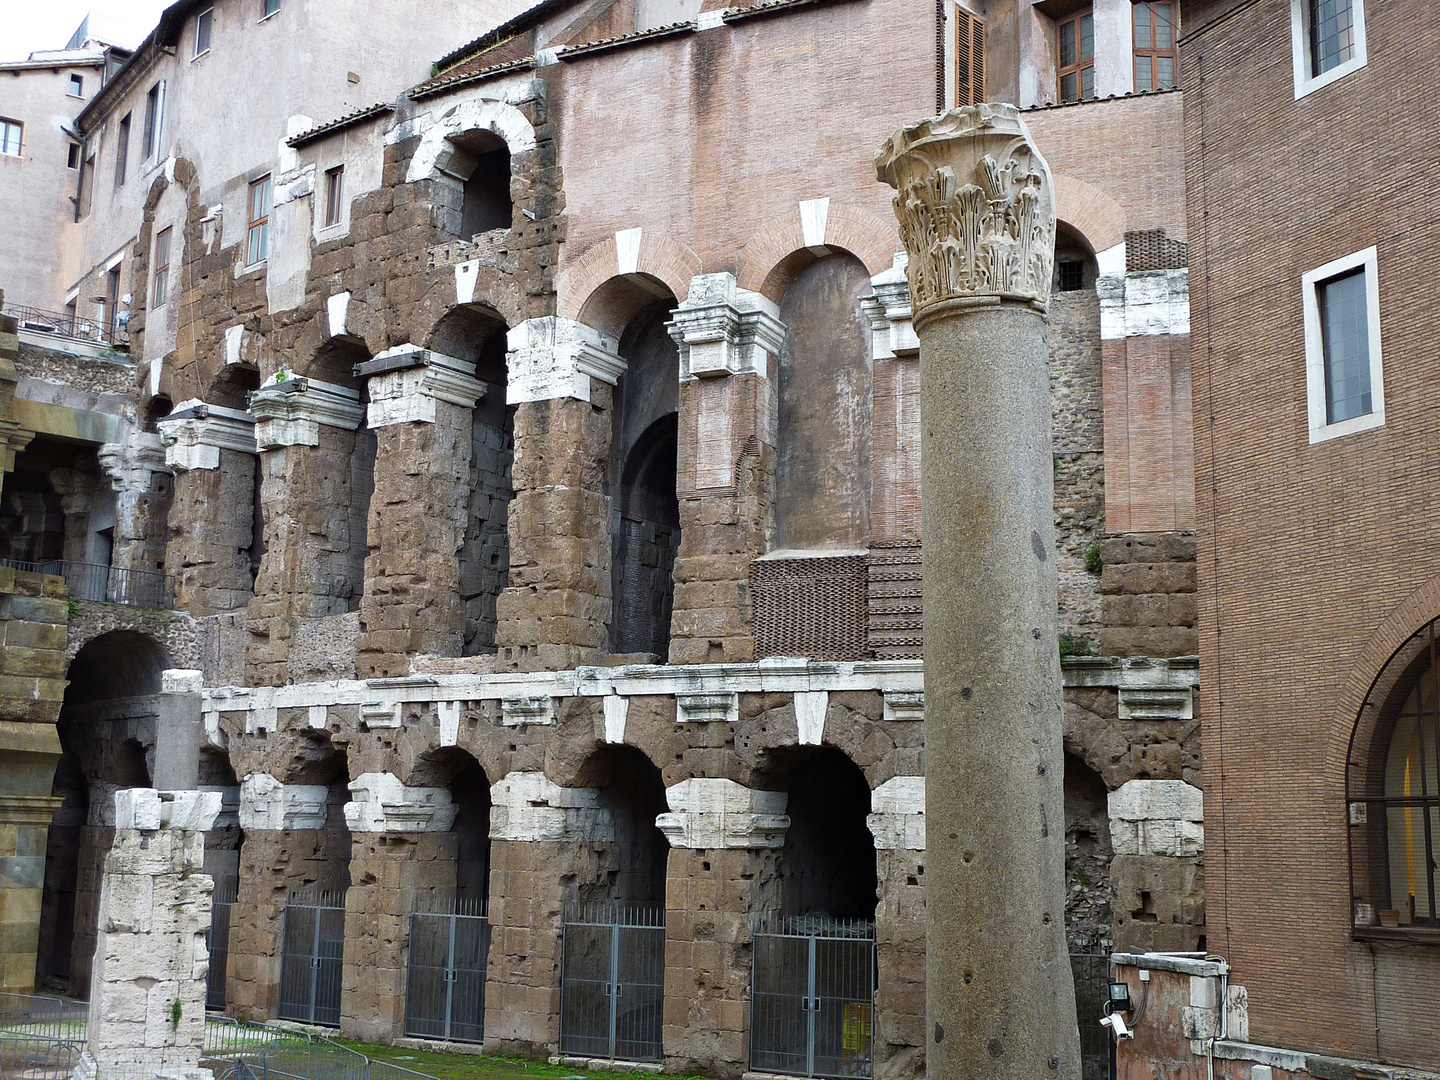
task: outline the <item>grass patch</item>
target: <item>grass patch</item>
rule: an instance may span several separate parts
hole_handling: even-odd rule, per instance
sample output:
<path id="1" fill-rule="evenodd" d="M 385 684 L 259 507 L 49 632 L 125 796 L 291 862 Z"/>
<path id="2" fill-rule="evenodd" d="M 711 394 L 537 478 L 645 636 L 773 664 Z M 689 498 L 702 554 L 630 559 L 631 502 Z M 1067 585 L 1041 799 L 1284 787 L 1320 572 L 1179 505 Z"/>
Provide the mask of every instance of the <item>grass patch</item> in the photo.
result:
<path id="1" fill-rule="evenodd" d="M 508 1058 L 477 1054 L 421 1050 L 414 1048 L 367 1044 L 336 1038 L 336 1042 L 356 1050 L 379 1062 L 387 1062 L 435 1077 L 439 1080 L 563 1080 L 575 1077 L 595 1078 L 603 1080 L 704 1080 L 699 1077 L 681 1077 L 674 1074 L 602 1070 L 594 1071 L 563 1065 L 551 1065 L 544 1059 Z"/>

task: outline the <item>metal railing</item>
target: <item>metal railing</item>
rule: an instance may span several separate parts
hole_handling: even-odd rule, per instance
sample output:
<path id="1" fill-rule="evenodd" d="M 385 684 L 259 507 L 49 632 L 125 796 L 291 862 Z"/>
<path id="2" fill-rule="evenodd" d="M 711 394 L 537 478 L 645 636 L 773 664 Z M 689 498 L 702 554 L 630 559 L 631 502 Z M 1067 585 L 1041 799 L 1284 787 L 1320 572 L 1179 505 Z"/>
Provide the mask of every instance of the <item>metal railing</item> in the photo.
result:
<path id="1" fill-rule="evenodd" d="M 161 572 L 137 570 L 64 560 L 29 561 L 0 558 L 0 566 L 28 572 L 57 575 L 65 578 L 70 595 L 74 599 L 167 609 L 173 606 L 173 595 L 168 577 Z"/>
<path id="2" fill-rule="evenodd" d="M 55 312 L 24 305 L 12 305 L 6 304 L 2 312 L 16 319 L 19 329 L 50 334 L 109 345 L 128 344 L 128 334 L 115 331 L 109 318 L 99 321 L 80 317 L 70 312 Z"/>
<path id="3" fill-rule="evenodd" d="M 84 1050 L 85 1029 L 88 1005 L 57 998 L 6 993 L 0 995 L 0 1076 L 9 1077 L 22 1076 L 27 1080 L 68 1080 Z"/>
<path id="4" fill-rule="evenodd" d="M 207 946 L 209 954 L 209 968 L 207 979 L 206 1009 L 222 1013 L 225 1008 L 231 911 L 238 898 L 238 881 L 228 880 L 216 883 L 212 898 L 212 914 L 210 927 L 207 936 Z"/>
<path id="5" fill-rule="evenodd" d="M 1114 1043 L 1107 1028 L 1101 1027 L 1098 1021 L 1108 1001 L 1109 953 L 1088 954 L 1071 952 L 1070 959 L 1075 991 L 1078 1025 L 1080 1037 L 1083 1080 L 1110 1080 L 1114 1075 Z"/>

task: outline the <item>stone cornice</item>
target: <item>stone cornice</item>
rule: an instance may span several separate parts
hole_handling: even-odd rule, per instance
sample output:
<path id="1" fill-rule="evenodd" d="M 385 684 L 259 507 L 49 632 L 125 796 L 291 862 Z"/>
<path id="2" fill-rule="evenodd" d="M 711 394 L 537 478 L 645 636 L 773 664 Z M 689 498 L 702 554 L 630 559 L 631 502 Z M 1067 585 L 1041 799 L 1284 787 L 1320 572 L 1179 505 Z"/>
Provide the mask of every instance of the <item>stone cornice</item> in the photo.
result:
<path id="1" fill-rule="evenodd" d="M 667 329 L 679 347 L 681 378 L 710 378 L 742 373 L 767 374 L 768 356 L 778 354 L 784 343 L 785 328 L 778 318 L 778 307 L 762 295 L 738 287 L 735 277 L 727 272 L 695 276 L 685 302 L 675 310 Z"/>
<path id="2" fill-rule="evenodd" d="M 507 404 L 567 398 L 589 402 L 591 378 L 614 386 L 627 369 L 627 363 L 618 354 L 618 342 L 590 326 L 557 316 L 546 316 L 527 320 L 507 332 Z"/>
<path id="3" fill-rule="evenodd" d="M 360 424 L 367 410 L 360 403 L 358 390 L 305 378 L 293 378 L 283 382 L 271 382 L 250 394 L 249 406 L 256 423 L 255 435 L 258 448 L 263 450 L 296 445 L 318 446 L 319 428 L 325 426 L 353 432 Z"/>
<path id="4" fill-rule="evenodd" d="M 442 402 L 470 409 L 485 392 L 485 385 L 473 376 L 473 364 L 429 350 L 406 345 L 391 349 L 354 368 L 356 377 L 367 377 L 370 402 L 367 413 L 367 424 L 372 429 L 408 422 L 435 423 L 437 414 L 436 405 Z"/>
<path id="5" fill-rule="evenodd" d="M 248 412 L 212 405 L 193 399 L 182 402 L 157 424 L 166 449 L 166 463 L 170 468 L 181 471 L 215 469 L 219 467 L 220 451 L 226 449 L 251 454 L 258 453 L 255 438 L 254 419 Z"/>

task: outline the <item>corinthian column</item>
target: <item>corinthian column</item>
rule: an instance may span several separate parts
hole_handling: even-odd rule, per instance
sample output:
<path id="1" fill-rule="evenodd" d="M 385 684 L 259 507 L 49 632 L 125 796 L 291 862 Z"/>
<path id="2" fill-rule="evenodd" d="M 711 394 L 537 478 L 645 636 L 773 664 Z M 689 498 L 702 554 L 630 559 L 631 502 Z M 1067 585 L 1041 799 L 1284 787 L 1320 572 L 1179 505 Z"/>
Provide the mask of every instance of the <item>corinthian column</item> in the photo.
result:
<path id="1" fill-rule="evenodd" d="M 926 787 L 928 849 L 926 866 L 927 1074 L 945 1080 L 1035 1080 L 1081 1076 L 1074 999 L 1064 928 L 1064 845 L 1061 676 L 1059 668 L 1046 306 L 1053 259 L 1055 220 L 1050 173 L 1013 105 L 982 105 L 955 110 L 896 133 L 876 154 L 877 177 L 899 191 L 894 203 L 905 248 L 921 365 Z"/>

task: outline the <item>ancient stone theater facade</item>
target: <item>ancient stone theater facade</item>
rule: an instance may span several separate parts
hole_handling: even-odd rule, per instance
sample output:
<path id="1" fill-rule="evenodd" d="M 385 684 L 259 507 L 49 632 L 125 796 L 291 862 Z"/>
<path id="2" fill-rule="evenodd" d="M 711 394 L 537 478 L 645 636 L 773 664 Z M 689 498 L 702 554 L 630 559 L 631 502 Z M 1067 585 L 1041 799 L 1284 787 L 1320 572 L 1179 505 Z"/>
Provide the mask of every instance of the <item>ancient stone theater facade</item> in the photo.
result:
<path id="1" fill-rule="evenodd" d="M 1057 541 L 1065 680 L 1070 933 L 1073 951 L 1204 947 L 1186 284 L 1179 92 L 1135 82 L 1128 8 L 1095 7 L 1088 90 L 1067 91 L 1061 16 L 998 3 L 990 13 L 897 0 L 786 0 L 756 5 L 544 2 L 439 61 L 438 74 L 397 98 L 288 135 L 237 176 L 211 176 L 179 154 L 153 180 L 127 256 L 136 375 L 127 468 L 174 484 L 161 521 L 115 555 L 163 566 L 176 611 L 97 625 L 83 602 L 69 627 L 70 685 L 60 719 L 75 866 L 51 847 L 38 971 L 83 993 L 114 788 L 171 782 L 225 793 L 205 863 L 218 882 L 210 1003 L 243 1017 L 308 1019 L 369 1040 L 421 1036 L 717 1071 L 902 1076 L 923 1067 L 925 842 L 920 596 L 918 347 L 889 189 L 876 182 L 871 154 L 902 123 L 986 94 L 1015 99 L 1053 170 L 1061 235 L 1051 311 Z M 16 595 L 48 586 L 17 572 Z"/>

